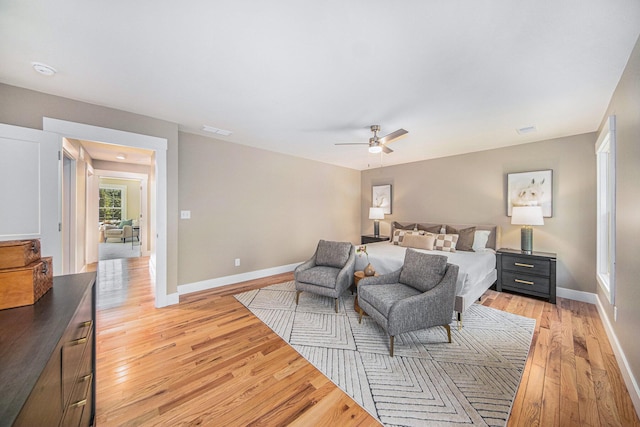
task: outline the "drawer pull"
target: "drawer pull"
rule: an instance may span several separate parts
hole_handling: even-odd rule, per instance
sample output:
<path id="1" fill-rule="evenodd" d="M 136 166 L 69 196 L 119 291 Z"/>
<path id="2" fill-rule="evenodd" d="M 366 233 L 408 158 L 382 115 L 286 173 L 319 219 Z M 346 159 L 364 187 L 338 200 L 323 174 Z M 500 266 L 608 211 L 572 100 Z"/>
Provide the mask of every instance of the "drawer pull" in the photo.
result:
<path id="1" fill-rule="evenodd" d="M 534 268 L 535 266 L 531 264 L 527 264 L 515 262 L 514 265 L 519 267 Z"/>
<path id="2" fill-rule="evenodd" d="M 83 399 L 83 400 L 73 403 L 69 405 L 69 408 L 73 408 L 85 406 L 87 402 L 87 399 Z"/>
<path id="3" fill-rule="evenodd" d="M 86 321 L 82 323 L 81 322 L 80 328 L 90 327 L 92 325 L 93 321 L 91 320 L 87 321 Z"/>
<path id="4" fill-rule="evenodd" d="M 77 345 L 86 343 L 88 340 L 88 338 L 86 337 L 78 339 L 77 339 L 70 342 L 70 345 Z"/>
<path id="5" fill-rule="evenodd" d="M 90 381 L 92 378 L 93 374 L 91 373 L 89 374 L 84 376 L 80 378 L 78 382 L 82 383 L 83 382 Z"/>
<path id="6" fill-rule="evenodd" d="M 514 279 L 515 282 L 528 285 L 534 285 L 534 282 L 530 281 L 527 281 L 518 279 Z"/>

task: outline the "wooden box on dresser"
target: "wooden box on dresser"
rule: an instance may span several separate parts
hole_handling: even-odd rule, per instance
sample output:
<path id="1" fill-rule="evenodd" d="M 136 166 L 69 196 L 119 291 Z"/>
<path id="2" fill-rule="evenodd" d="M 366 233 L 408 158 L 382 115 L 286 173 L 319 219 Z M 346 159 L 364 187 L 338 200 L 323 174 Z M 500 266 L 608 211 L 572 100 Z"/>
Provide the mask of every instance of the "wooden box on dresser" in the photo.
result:
<path id="1" fill-rule="evenodd" d="M 33 305 L 0 311 L 0 426 L 92 426 L 95 413 L 95 291 L 96 274 L 92 272 L 55 277 L 52 289 Z"/>
<path id="2" fill-rule="evenodd" d="M 526 253 L 519 250 L 501 248 L 496 253 L 497 274 L 496 291 L 508 290 L 534 296 L 546 298 L 552 303 L 556 304 L 556 253 L 551 253 L 534 251 L 530 253 Z"/>

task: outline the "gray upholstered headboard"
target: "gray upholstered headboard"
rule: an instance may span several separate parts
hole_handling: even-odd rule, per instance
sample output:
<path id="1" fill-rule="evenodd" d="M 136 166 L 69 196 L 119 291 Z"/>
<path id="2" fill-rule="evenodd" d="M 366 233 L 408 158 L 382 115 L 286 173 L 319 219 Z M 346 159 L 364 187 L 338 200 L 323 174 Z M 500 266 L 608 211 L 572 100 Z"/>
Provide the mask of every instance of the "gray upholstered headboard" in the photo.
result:
<path id="1" fill-rule="evenodd" d="M 395 225 L 396 223 L 405 228 L 409 227 L 411 229 L 417 228 L 418 225 L 425 228 L 440 225 L 443 229 L 446 225 L 458 229 L 462 229 L 470 227 L 476 227 L 476 230 L 488 230 L 491 232 L 488 239 L 486 247 L 496 250 L 500 247 L 500 228 L 495 225 L 462 224 L 444 223 L 433 223 L 411 222 L 403 222 L 395 221 L 391 223 L 390 236 L 390 240 L 393 241 L 393 236 L 395 229 Z"/>

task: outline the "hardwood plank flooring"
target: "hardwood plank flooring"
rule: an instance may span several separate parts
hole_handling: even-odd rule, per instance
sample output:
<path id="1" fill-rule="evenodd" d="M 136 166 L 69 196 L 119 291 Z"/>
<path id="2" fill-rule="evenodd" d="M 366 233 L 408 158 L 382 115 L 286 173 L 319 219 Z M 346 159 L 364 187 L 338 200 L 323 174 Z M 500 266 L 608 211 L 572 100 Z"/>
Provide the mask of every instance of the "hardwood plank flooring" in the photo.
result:
<path id="1" fill-rule="evenodd" d="M 149 274 L 148 257 L 100 261 L 98 269 L 99 284 L 97 321 L 96 426 L 131 426 L 162 425 L 171 426 L 220 425 L 368 426 L 380 424 L 233 298 L 234 294 L 292 279 L 289 273 L 182 296 L 179 305 L 158 309 L 154 305 L 154 284 Z M 486 306 L 534 318 L 537 323 L 524 373 L 512 410 L 508 426 L 640 426 L 638 419 L 596 309 L 592 305 L 559 298 L 557 305 L 517 295 L 487 291 L 481 302 Z"/>

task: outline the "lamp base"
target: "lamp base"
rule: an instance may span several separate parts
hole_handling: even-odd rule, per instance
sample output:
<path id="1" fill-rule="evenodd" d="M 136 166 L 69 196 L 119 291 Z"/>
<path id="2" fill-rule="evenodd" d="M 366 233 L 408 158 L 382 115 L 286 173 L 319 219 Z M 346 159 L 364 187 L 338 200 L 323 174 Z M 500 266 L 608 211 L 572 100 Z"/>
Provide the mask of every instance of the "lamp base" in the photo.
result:
<path id="1" fill-rule="evenodd" d="M 374 220 L 374 237 L 380 237 L 379 228 L 379 220 Z"/>
<path id="2" fill-rule="evenodd" d="M 529 254 L 532 252 L 533 230 L 532 226 L 523 226 L 521 229 L 521 251 Z"/>

